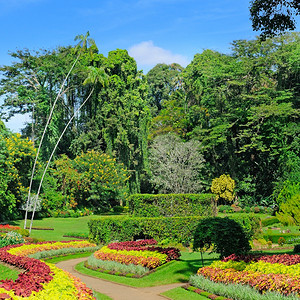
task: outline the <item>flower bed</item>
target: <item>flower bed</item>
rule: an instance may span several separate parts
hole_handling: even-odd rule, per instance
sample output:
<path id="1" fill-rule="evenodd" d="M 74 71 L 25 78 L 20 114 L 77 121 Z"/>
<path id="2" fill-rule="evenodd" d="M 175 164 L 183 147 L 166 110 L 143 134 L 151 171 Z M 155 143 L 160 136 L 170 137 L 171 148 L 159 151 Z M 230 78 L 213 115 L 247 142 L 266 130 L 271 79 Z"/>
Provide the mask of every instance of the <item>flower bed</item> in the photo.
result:
<path id="1" fill-rule="evenodd" d="M 157 247 L 159 246 L 152 246 L 157 244 L 156 240 L 150 239 L 152 240 L 145 240 L 115 243 L 112 243 L 107 246 L 103 247 L 97 251 L 93 254 L 94 258 L 103 261 L 114 261 L 122 264 L 129 265 L 137 265 L 142 266 L 149 269 L 154 269 L 163 264 L 172 260 L 178 259 L 180 257 L 180 253 L 179 249 L 171 247 L 167 248 Z"/>
<path id="2" fill-rule="evenodd" d="M 49 242 L 34 244 L 11 245 L 0 249 L 0 260 L 9 264 L 25 270 L 25 272 L 20 274 L 17 280 L 0 280 L 0 293 L 9 295 L 13 299 L 32 299 L 34 296 L 34 299 L 94 299 L 92 291 L 77 279 L 72 276 L 68 273 L 56 267 L 52 264 L 46 263 L 36 259 L 27 257 L 27 255 L 40 251 L 63 248 L 78 248 L 96 245 L 90 243 L 79 241 L 73 241 L 69 242 Z"/>
<path id="3" fill-rule="evenodd" d="M 0 232 L 4 232 L 13 231 L 20 230 L 21 228 L 17 226 L 12 226 L 8 224 L 4 224 L 6 225 L 0 225 Z"/>
<path id="4" fill-rule="evenodd" d="M 153 246 L 153 245 L 157 245 L 157 241 L 153 239 L 148 239 L 150 240 L 131 241 L 121 242 L 108 244 L 107 248 L 116 250 L 139 251 L 145 251 L 145 250 L 149 251 L 158 252 L 162 254 L 166 254 L 167 256 L 166 262 L 173 260 L 179 259 L 180 255 L 180 250 L 174 247 L 169 247 L 165 248 L 157 246 Z"/>
<path id="5" fill-rule="evenodd" d="M 232 283 L 237 283 L 250 286 L 262 293 L 269 291 L 275 291 L 284 295 L 290 295 L 295 294 L 300 295 L 300 255 L 293 255 L 284 254 L 271 256 L 261 255 L 256 255 L 240 256 L 232 255 L 220 261 L 213 262 L 210 266 L 201 268 L 196 273 L 215 282 L 219 282 L 227 284 Z"/>

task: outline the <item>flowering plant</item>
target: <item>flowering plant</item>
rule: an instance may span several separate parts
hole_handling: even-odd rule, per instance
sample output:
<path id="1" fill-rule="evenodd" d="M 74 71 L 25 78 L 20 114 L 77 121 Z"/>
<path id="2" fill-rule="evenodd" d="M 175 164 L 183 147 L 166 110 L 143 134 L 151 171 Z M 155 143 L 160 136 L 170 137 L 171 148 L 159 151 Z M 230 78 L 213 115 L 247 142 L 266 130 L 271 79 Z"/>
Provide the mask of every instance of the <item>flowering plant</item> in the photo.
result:
<path id="1" fill-rule="evenodd" d="M 18 300 L 22 297 L 25 297 L 37 299 L 83 299 L 95 299 L 92 295 L 92 291 L 77 279 L 69 274 L 51 264 L 46 263 L 36 259 L 27 257 L 31 253 L 36 253 L 36 251 L 43 251 L 46 249 L 57 249 L 65 247 L 84 247 L 94 245 L 84 241 L 71 241 L 69 242 L 47 242 L 36 244 L 32 244 L 12 245 L 4 247 L 0 249 L 0 261 L 1 261 L 25 270 L 24 273 L 19 274 L 18 278 L 14 281 L 6 279 L 0 281 L 0 293 L 8 295 L 11 299 Z"/>

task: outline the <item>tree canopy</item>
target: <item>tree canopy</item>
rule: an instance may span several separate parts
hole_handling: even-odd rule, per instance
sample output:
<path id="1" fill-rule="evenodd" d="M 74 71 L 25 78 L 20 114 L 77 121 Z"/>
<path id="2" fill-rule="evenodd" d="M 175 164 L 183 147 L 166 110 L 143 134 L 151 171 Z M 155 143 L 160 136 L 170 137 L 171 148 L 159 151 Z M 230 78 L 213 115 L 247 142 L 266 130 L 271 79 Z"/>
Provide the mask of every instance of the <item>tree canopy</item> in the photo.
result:
<path id="1" fill-rule="evenodd" d="M 10 53 L 16 62 L 0 68 L 0 94 L 4 100 L 1 110 L 2 119 L 9 118 L 20 113 L 30 113 L 31 121 L 22 129 L 22 136 L 12 135 L 0 121 L 2 170 L 8 160 L 7 139 L 14 141 L 25 149 L 24 153 L 32 153 L 37 146 L 55 99 L 58 99 L 41 151 L 40 164 L 45 165 L 56 142 L 67 124 L 71 121 L 55 153 L 49 176 L 45 179 L 42 194 L 48 207 L 50 199 L 62 202 L 72 193 L 62 185 L 63 180 L 54 170 L 60 166 L 70 166 L 70 186 L 76 187 L 76 176 L 81 180 L 75 161 L 89 153 L 99 153 L 107 155 L 128 172 L 123 188 L 131 193 L 143 191 L 154 193 L 159 191 L 170 192 L 209 192 L 213 179 L 227 173 L 235 182 L 235 198 L 244 206 L 258 204 L 280 204 L 285 202 L 299 175 L 300 131 L 299 121 L 300 71 L 299 67 L 300 41 L 299 33 L 288 33 L 273 38 L 232 41 L 232 54 L 224 54 L 208 49 L 196 55 L 186 69 L 176 64 L 159 64 L 145 75 L 137 69 L 137 64 L 126 50 L 116 49 L 103 56 L 93 42 L 74 46 L 60 47 L 56 49 L 33 51 L 26 49 Z M 8 187 L 8 178 L 1 173 L 1 190 L 6 192 L 7 197 L 13 194 L 13 187 Z M 24 169 L 19 169 L 22 175 L 28 174 L 31 162 L 24 159 Z M 76 64 L 60 92 L 60 86 L 76 59 Z M 102 186 L 92 186 L 98 191 L 108 191 Z M 117 200 L 108 203 L 119 203 L 119 194 L 113 192 Z M 80 111 L 73 119 L 74 112 L 84 103 Z M 4 200 L 10 203 L 15 201 L 11 198 Z M 20 185 L 27 187 L 26 179 Z M 175 181 L 173 176 L 183 179 Z M 99 205 L 99 198 L 94 205 Z"/>
<path id="2" fill-rule="evenodd" d="M 296 30 L 296 22 L 294 17 L 300 15 L 300 4 L 298 0 L 252 0 L 250 3 L 250 11 L 252 26 L 255 31 L 261 31 L 261 37 L 265 38 L 267 37 L 271 37 L 280 33 L 282 33 L 288 30 Z"/>

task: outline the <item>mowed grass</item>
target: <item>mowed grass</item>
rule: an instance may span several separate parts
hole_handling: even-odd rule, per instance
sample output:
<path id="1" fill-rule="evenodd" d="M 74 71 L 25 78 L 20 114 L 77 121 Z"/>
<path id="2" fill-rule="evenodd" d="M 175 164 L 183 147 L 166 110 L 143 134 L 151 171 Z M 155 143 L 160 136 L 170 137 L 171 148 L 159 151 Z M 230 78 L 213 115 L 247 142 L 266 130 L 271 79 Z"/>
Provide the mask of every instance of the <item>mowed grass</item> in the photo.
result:
<path id="1" fill-rule="evenodd" d="M 169 298 L 173 300 L 180 300 L 184 299 L 193 300 L 208 300 L 208 298 L 204 296 L 198 294 L 194 292 L 188 291 L 180 287 L 173 289 L 165 292 L 160 295 L 162 295 Z"/>
<path id="2" fill-rule="evenodd" d="M 88 221 L 92 219 L 106 218 L 112 216 L 102 216 L 90 215 L 92 216 L 87 216 L 75 218 L 49 218 L 37 219 L 33 221 L 33 227 L 44 228 L 52 228 L 55 230 L 38 230 L 32 229 L 30 236 L 34 238 L 42 239 L 48 241 L 53 241 L 74 240 L 74 238 L 63 237 L 67 233 L 73 232 L 84 233 L 89 233 L 88 226 Z M 13 221 L 9 222 L 10 225 L 14 225 L 23 228 L 24 226 L 24 220 Z M 118 215 L 114 215 L 115 218 L 120 218 L 123 216 Z M 30 220 L 29 219 L 26 224 L 28 228 L 30 224 Z"/>
<path id="3" fill-rule="evenodd" d="M 157 268 L 155 272 L 141 278 L 130 278 L 108 274 L 88 269 L 84 266 L 84 262 L 78 264 L 75 268 L 78 272 L 91 276 L 95 277 L 130 286 L 139 287 L 148 287 L 160 285 L 164 285 L 174 283 L 184 283 L 188 282 L 191 275 L 196 273 L 199 268 L 202 267 L 202 263 L 200 253 L 181 252 L 182 255 L 179 261 L 172 261 L 168 263 Z M 204 265 L 210 265 L 214 260 L 218 259 L 218 255 L 212 254 L 204 253 L 203 257 L 204 259 Z"/>
<path id="4" fill-rule="evenodd" d="M 20 272 L 14 269 L 12 269 L 6 266 L 1 263 L 0 264 L 0 280 L 9 279 L 15 280 L 17 279 Z"/>

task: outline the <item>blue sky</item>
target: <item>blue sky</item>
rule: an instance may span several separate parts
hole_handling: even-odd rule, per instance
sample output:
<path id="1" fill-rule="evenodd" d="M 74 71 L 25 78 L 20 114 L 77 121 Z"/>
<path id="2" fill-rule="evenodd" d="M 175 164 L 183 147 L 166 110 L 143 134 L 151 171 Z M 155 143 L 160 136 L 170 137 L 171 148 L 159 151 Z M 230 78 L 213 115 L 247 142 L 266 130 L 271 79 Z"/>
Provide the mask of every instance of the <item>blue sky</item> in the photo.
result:
<path id="1" fill-rule="evenodd" d="M 230 44 L 233 40 L 242 39 L 254 39 L 258 33 L 252 31 L 251 23 L 249 19 L 249 0 L 216 0 L 212 1 L 194 0 L 97 0 L 0 0 L 0 18 L 1 32 L 0 65 L 8 65 L 13 61 L 8 52 L 26 48 L 34 50 L 43 49 L 53 49 L 59 46 L 73 45 L 75 36 L 90 31 L 90 37 L 94 39 L 101 53 L 105 55 L 111 50 L 120 49 L 127 49 L 137 62 L 139 68 L 146 72 L 158 63 L 169 63 L 176 62 L 185 67 L 193 58 L 196 53 L 200 53 L 205 49 L 212 49 L 224 53 L 230 53 Z M 14 131 L 18 131 L 23 119 L 19 117 L 7 125 Z"/>

